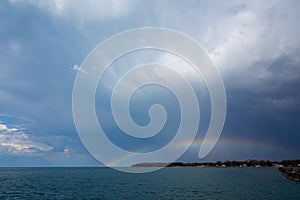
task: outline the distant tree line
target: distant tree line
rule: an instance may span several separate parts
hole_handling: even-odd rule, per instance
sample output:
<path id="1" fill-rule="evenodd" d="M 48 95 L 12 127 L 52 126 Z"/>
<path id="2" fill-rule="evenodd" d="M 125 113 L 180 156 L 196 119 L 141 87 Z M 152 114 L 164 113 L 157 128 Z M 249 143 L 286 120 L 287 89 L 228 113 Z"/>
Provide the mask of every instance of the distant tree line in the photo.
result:
<path id="1" fill-rule="evenodd" d="M 240 161 L 228 161 L 206 162 L 196 162 L 186 163 L 182 162 L 164 163 L 141 163 L 133 165 L 132 167 L 267 167 L 280 166 L 291 167 L 296 166 L 300 166 L 300 160 L 286 160 L 278 161 L 262 160 L 248 159 L 250 160 Z"/>

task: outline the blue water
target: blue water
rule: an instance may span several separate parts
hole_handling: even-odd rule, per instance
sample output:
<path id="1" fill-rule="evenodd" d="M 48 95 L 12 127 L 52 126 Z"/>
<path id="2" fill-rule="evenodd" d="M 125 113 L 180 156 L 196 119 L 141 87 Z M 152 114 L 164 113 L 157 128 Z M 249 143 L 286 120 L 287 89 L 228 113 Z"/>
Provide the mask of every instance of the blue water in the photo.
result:
<path id="1" fill-rule="evenodd" d="M 162 170 L 145 174 L 129 174 L 121 172 L 108 168 L 0 168 L 0 199 L 107 199 L 111 200 L 116 199 L 141 199 L 145 200 L 149 199 L 153 200 L 158 199 L 300 199 L 300 183 L 295 183 L 284 178 L 277 169 L 273 168 L 187 168 L 166 168 Z"/>

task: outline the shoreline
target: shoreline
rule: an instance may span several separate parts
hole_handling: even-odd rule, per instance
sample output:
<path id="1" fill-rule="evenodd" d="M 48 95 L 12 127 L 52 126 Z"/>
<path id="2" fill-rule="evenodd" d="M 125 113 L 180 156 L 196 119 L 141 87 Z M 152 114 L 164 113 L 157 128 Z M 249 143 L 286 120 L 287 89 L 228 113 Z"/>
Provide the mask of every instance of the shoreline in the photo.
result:
<path id="1" fill-rule="evenodd" d="M 225 162 L 219 161 L 215 162 L 197 163 L 196 162 L 192 163 L 185 163 L 181 162 L 167 163 L 158 162 L 156 163 L 141 163 L 130 166 L 133 167 L 156 167 L 160 168 L 164 167 L 179 168 L 231 168 L 258 168 L 256 169 L 265 168 L 277 168 L 280 173 L 287 179 L 291 181 L 298 182 L 300 182 L 300 160 L 285 160 L 281 161 L 257 160 L 248 160 L 244 161 L 223 161 Z"/>
<path id="2" fill-rule="evenodd" d="M 284 167 L 300 167 L 300 160 L 285 160 L 279 161 L 259 160 L 255 160 L 249 159 L 251 160 L 239 161 L 227 161 L 207 162 L 200 163 L 196 162 L 173 162 L 169 163 L 161 162 L 152 162 L 138 163 L 131 166 L 132 167 L 241 167 L 239 168 L 246 167 L 258 167 L 256 168 L 263 167 L 279 167 L 277 168 Z"/>

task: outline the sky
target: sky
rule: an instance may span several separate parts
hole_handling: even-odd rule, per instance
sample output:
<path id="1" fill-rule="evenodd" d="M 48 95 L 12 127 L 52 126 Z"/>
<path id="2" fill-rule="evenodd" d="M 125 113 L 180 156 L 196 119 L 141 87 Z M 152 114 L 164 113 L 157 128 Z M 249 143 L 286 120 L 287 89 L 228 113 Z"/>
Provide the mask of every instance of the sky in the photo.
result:
<path id="1" fill-rule="evenodd" d="M 112 117 L 109 103 L 112 90 L 117 81 L 130 67 L 149 62 L 158 62 L 174 66 L 190 80 L 197 94 L 201 113 L 198 133 L 194 143 L 178 161 L 192 162 L 227 160 L 267 159 L 271 160 L 300 159 L 300 25 L 300 1 L 167 1 L 103 0 L 97 1 L 89 0 L 85 1 L 57 0 L 50 1 L 36 0 L 5 0 L 0 2 L 0 162 L 0 166 L 97 166 L 102 165 L 86 150 L 79 137 L 73 120 L 72 109 L 72 96 L 73 86 L 77 73 L 85 73 L 79 66 L 93 48 L 108 37 L 133 28 L 152 27 L 168 28 L 184 33 L 202 45 L 222 75 L 227 95 L 227 112 L 224 128 L 218 143 L 208 156 L 201 160 L 197 157 L 210 117 L 210 102 L 208 93 L 203 80 L 199 80 L 189 65 L 171 54 L 151 50 L 132 53 L 112 64 L 99 83 L 95 97 L 97 116 L 112 141 L 121 147 L 130 151 L 160 148 L 168 142 L 178 127 L 180 110 L 178 103 L 170 91 L 158 86 L 143 87 L 134 94 L 130 103 L 132 118 L 137 124 L 145 125 L 149 124 L 148 110 L 151 105 L 158 103 L 164 105 L 169 114 L 164 128 L 158 138 L 142 142 L 126 136 L 115 124 Z M 116 159 L 112 164 L 118 164 L 125 157 Z M 142 74 L 141 78 L 147 78 L 147 74 Z M 186 145 L 184 141 L 177 146 Z"/>

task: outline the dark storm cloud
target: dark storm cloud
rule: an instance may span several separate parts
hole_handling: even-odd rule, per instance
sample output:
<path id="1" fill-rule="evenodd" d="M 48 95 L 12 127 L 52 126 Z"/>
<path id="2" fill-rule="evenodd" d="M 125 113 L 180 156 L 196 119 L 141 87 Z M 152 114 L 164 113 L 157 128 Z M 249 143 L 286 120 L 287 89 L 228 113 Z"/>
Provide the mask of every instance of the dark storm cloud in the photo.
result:
<path id="1" fill-rule="evenodd" d="M 227 88 L 228 100 L 227 124 L 225 125 L 224 134 L 229 136 L 251 138 L 255 138 L 262 141 L 271 141 L 276 144 L 293 148 L 300 152 L 299 146 L 300 136 L 299 134 L 300 126 L 300 61 L 296 54 L 290 55 L 283 55 L 269 63 L 261 63 L 254 65 L 252 70 L 259 72 L 259 70 L 262 66 L 267 69 L 267 73 L 263 77 L 258 78 L 258 82 L 253 81 L 253 87 L 241 88 L 236 89 L 232 86 Z"/>

